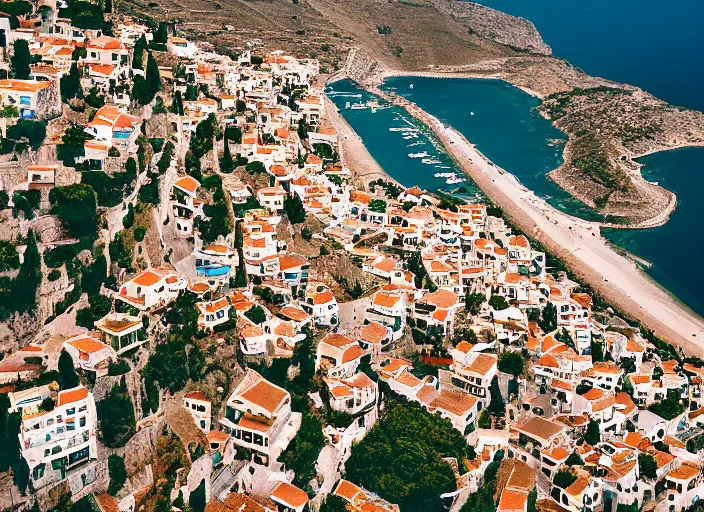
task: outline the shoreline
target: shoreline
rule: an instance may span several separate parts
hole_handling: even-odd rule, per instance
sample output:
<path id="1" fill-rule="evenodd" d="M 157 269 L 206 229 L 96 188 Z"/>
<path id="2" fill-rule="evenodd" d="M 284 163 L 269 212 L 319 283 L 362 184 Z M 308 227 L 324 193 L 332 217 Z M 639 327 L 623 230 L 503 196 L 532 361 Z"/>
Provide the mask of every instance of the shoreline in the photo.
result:
<path id="1" fill-rule="evenodd" d="M 514 175 L 496 166 L 460 133 L 405 99 L 390 95 L 374 86 L 363 86 L 369 91 L 406 110 L 410 115 L 430 129 L 456 163 L 494 203 L 501 207 L 518 227 L 536 238 L 606 299 L 632 318 L 638 319 L 658 336 L 692 353 L 704 355 L 704 320 L 640 269 L 634 261 L 616 252 L 600 234 L 602 224 L 572 217 L 557 210 L 519 182 Z M 409 72 L 407 76 L 420 76 Z M 619 225 L 622 229 L 631 227 Z"/>
<path id="2" fill-rule="evenodd" d="M 358 84 L 369 91 L 380 91 L 379 86 L 389 78 L 396 77 L 411 77 L 475 79 L 497 80 L 502 81 L 542 101 L 546 97 L 532 89 L 514 83 L 495 73 L 483 74 L 477 71 L 462 71 L 458 70 L 438 71 L 407 71 L 385 68 L 374 74 L 369 82 Z M 648 185 L 660 188 L 671 197 L 664 208 L 651 217 L 632 224 L 626 224 L 599 222 L 601 227 L 616 229 L 650 229 L 665 225 L 676 208 L 678 203 L 677 195 L 673 191 L 644 179 L 640 174 L 629 171 L 637 179 L 641 180 Z M 657 153 L 692 147 L 704 147 L 704 142 L 695 143 L 677 144 L 672 146 L 654 149 L 641 153 L 628 156 L 639 168 L 643 166 L 636 161 L 639 159 Z M 570 192 L 552 177 L 552 173 L 561 167 L 546 173 L 546 178 L 551 180 L 568 193 Z M 611 81 L 607 81 L 615 87 L 628 85 Z M 541 112 L 541 115 L 557 128 L 551 119 L 547 118 Z M 336 76 L 334 81 L 347 78 L 343 76 Z M 567 143 L 568 147 L 570 140 L 569 134 L 565 134 L 568 138 Z"/>

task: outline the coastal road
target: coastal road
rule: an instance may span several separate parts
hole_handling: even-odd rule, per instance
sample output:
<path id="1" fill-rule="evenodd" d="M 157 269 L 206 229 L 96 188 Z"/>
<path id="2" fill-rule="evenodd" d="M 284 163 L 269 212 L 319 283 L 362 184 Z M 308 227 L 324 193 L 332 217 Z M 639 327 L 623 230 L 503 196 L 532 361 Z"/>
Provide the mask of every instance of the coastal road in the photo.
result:
<path id="1" fill-rule="evenodd" d="M 599 224 L 575 218 L 558 211 L 518 182 L 514 176 L 496 166 L 485 157 L 461 134 L 405 99 L 371 87 L 372 92 L 405 109 L 408 113 L 431 129 L 460 167 L 494 203 L 502 208 L 509 219 L 519 228 L 537 239 L 562 260 L 609 302 L 631 317 L 638 319 L 659 337 L 693 354 L 704 356 L 704 320 L 662 288 L 633 263 L 610 248 L 599 232 Z"/>

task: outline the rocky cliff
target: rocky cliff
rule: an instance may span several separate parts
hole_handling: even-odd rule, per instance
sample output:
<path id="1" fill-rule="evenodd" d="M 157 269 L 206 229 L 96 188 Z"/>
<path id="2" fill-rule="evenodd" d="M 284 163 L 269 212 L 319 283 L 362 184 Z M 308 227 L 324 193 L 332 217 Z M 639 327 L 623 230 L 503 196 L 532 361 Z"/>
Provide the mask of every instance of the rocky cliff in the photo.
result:
<path id="1" fill-rule="evenodd" d="M 517 50 L 546 55 L 551 55 L 551 49 L 543 40 L 533 23 L 523 18 L 513 16 L 479 4 L 470 2 L 461 2 L 457 0 L 431 0 L 435 7 L 441 11 L 468 23 L 470 31 L 482 37 L 510 47 Z"/>

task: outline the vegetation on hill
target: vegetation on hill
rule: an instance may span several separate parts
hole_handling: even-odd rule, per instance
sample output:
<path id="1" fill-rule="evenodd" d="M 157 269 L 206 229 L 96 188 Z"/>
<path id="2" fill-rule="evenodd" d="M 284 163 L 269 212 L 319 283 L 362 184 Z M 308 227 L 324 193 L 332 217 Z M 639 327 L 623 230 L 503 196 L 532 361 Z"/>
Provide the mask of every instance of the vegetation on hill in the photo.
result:
<path id="1" fill-rule="evenodd" d="M 465 440 L 451 425 L 449 421 L 429 413 L 416 404 L 406 404 L 390 399 L 379 421 L 361 442 L 353 446 L 351 456 L 346 465 L 346 479 L 381 495 L 390 502 L 398 504 L 403 511 L 444 511 L 439 495 L 456 489 L 455 478 L 451 467 L 441 459 L 445 457 L 455 457 L 460 461 L 466 456 L 468 448 Z"/>

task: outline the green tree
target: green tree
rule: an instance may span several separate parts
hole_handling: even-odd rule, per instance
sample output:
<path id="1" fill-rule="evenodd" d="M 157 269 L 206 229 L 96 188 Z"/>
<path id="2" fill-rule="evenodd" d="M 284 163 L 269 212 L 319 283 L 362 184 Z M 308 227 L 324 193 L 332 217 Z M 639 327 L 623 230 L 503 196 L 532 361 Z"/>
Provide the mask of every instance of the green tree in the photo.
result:
<path id="1" fill-rule="evenodd" d="M 102 6 L 88 1 L 74 0 L 70 2 L 68 9 L 61 9 L 61 16 L 72 20 L 72 25 L 81 29 L 100 30 L 104 28 L 105 23 Z"/>
<path id="2" fill-rule="evenodd" d="M 668 389 L 665 400 L 651 404 L 647 409 L 667 420 L 671 420 L 682 414 L 685 410 L 685 405 L 681 401 L 678 395 L 678 391 L 674 389 Z"/>
<path id="3" fill-rule="evenodd" d="M 74 362 L 70 354 L 66 351 L 62 349 L 58 362 L 58 368 L 61 378 L 61 389 L 71 389 L 78 386 L 80 384 L 80 380 L 74 369 Z"/>
<path id="4" fill-rule="evenodd" d="M 336 495 L 332 494 L 328 494 L 324 502 L 320 505 L 319 512 L 347 512 L 347 502 L 342 498 Z"/>
<path id="5" fill-rule="evenodd" d="M 554 304 L 550 302 L 548 302 L 542 312 L 541 318 L 538 322 L 538 324 L 545 333 L 549 333 L 554 331 L 557 327 L 557 310 Z"/>
<path id="6" fill-rule="evenodd" d="M 322 424 L 319 418 L 304 412 L 300 428 L 286 450 L 280 455 L 279 460 L 285 464 L 287 469 L 292 469 L 295 473 L 293 484 L 302 487 L 307 486 L 309 481 L 315 477 L 317 473 L 315 467 L 318 456 L 325 443 L 322 431 Z"/>
<path id="7" fill-rule="evenodd" d="M 261 306 L 254 306 L 246 312 L 244 314 L 246 317 L 256 324 L 261 324 L 265 322 L 267 318 L 265 312 Z"/>
<path id="8" fill-rule="evenodd" d="M 75 184 L 66 186 L 53 188 L 50 192 L 49 199 L 52 206 L 52 213 L 58 217 L 71 236 L 78 238 L 86 236 L 95 236 L 97 231 L 97 205 L 96 194 L 91 186 L 84 184 Z"/>
<path id="9" fill-rule="evenodd" d="M 177 90 L 174 96 L 174 99 L 171 106 L 170 111 L 175 114 L 180 115 L 184 115 L 184 110 L 182 96 L 181 91 Z"/>
<path id="10" fill-rule="evenodd" d="M 111 448 L 121 447 L 131 438 L 135 430 L 135 421 L 132 403 L 125 391 L 116 384 L 103 400 L 96 403 L 97 415 L 99 419 L 99 423 L 102 443 Z"/>
<path id="11" fill-rule="evenodd" d="M 0 240 L 0 272 L 16 269 L 20 267 L 20 260 L 16 249 L 13 243 L 7 240 Z"/>
<path id="12" fill-rule="evenodd" d="M 225 136 L 224 141 L 224 151 L 223 156 L 220 161 L 220 171 L 224 173 L 232 173 L 235 167 L 229 147 L 228 139 Z"/>
<path id="13" fill-rule="evenodd" d="M 577 480 L 577 476 L 570 472 L 563 469 L 559 469 L 555 474 L 553 478 L 553 484 L 558 487 L 565 489 L 570 486 L 573 482 Z"/>
<path id="14" fill-rule="evenodd" d="M 168 24 L 163 21 L 159 23 L 158 28 L 154 36 L 154 42 L 158 44 L 166 45 L 168 40 Z"/>
<path id="15" fill-rule="evenodd" d="M 496 311 L 500 311 L 509 308 L 509 305 L 504 296 L 496 295 L 492 295 L 489 301 L 489 305 Z"/>
<path id="16" fill-rule="evenodd" d="M 31 73 L 30 63 L 31 61 L 31 57 L 29 49 L 28 41 L 23 39 L 16 39 L 13 44 L 13 54 L 10 60 L 10 67 L 12 75 L 15 79 L 29 80 Z"/>
<path id="17" fill-rule="evenodd" d="M 590 419 L 584 438 L 585 441 L 588 445 L 593 446 L 597 445 L 601 440 L 601 435 L 599 423 L 596 420 Z"/>
<path id="18" fill-rule="evenodd" d="M 460 433 L 453 429 L 449 421 L 429 413 L 416 404 L 404 404 L 389 398 L 379 420 L 360 443 L 353 445 L 351 455 L 345 465 L 347 479 L 379 494 L 405 511 L 445 511 L 439 495 L 456 490 L 456 483 L 451 467 L 441 459 L 447 457 L 456 457 L 460 460 L 468 456 L 468 446 Z"/>
<path id="19" fill-rule="evenodd" d="M 7 209 L 9 206 L 9 196 L 8 192 L 4 190 L 0 190 L 0 211 L 3 210 Z"/>
<path id="20" fill-rule="evenodd" d="M 505 403 L 500 390 L 498 382 L 498 379 L 495 375 L 491 382 L 489 390 L 491 398 L 488 408 L 489 412 L 493 415 L 499 416 L 503 416 L 505 413 Z"/>
<path id="21" fill-rule="evenodd" d="M 488 412 L 487 409 L 483 409 L 479 414 L 477 426 L 481 429 L 488 429 L 492 428 L 492 422 L 491 417 Z"/>
<path id="22" fill-rule="evenodd" d="M 113 1 L 111 0 L 105 0 L 104 8 L 104 12 L 107 13 L 112 13 L 113 11 Z"/>
<path id="23" fill-rule="evenodd" d="M 121 490 L 125 483 L 127 478 L 127 474 L 123 457 L 112 453 L 108 458 L 109 484 L 107 492 L 114 496 Z"/>
<path id="24" fill-rule="evenodd" d="M 504 373 L 508 373 L 516 377 L 522 374 L 524 370 L 525 364 L 523 356 L 518 352 L 511 352 L 505 351 L 500 354 L 498 358 L 498 369 Z"/>
<path id="25" fill-rule="evenodd" d="M 580 455 L 576 452 L 572 452 L 568 457 L 565 462 L 565 464 L 569 467 L 577 465 L 579 466 L 583 466 L 584 462 Z"/>
<path id="26" fill-rule="evenodd" d="M 470 293 L 468 292 L 465 296 L 465 310 L 473 315 L 478 315 L 481 309 L 481 305 L 486 301 L 486 296 L 482 293 Z"/>
<path id="27" fill-rule="evenodd" d="M 205 480 L 202 480 L 198 487 L 191 493 L 189 499 L 189 503 L 190 507 L 193 512 L 204 512 L 206 505 L 206 497 Z"/>
<path id="28" fill-rule="evenodd" d="M 304 222 L 306 218 L 306 213 L 302 202 L 298 194 L 292 193 L 284 197 L 284 212 L 287 216 L 291 224 L 299 224 Z"/>
<path id="29" fill-rule="evenodd" d="M 378 199 L 373 199 L 369 201 L 368 208 L 370 211 L 378 213 L 385 213 L 387 205 L 385 200 Z"/>
<path id="30" fill-rule="evenodd" d="M 148 43 L 144 35 L 136 40 L 133 51 L 132 69 L 144 69 L 143 59 L 144 55 L 143 56 L 144 52 L 147 48 Z"/>
<path id="31" fill-rule="evenodd" d="M 148 103 L 151 102 L 158 92 L 162 90 L 161 82 L 161 78 L 157 63 L 152 53 L 149 51 L 146 72 L 146 81 L 149 87 L 149 92 L 151 96 Z"/>
<path id="32" fill-rule="evenodd" d="M 66 102 L 74 98 L 80 98 L 82 94 L 82 90 L 80 80 L 80 74 L 76 62 L 72 62 L 72 64 L 69 73 L 60 78 L 60 87 L 62 99 Z"/>

